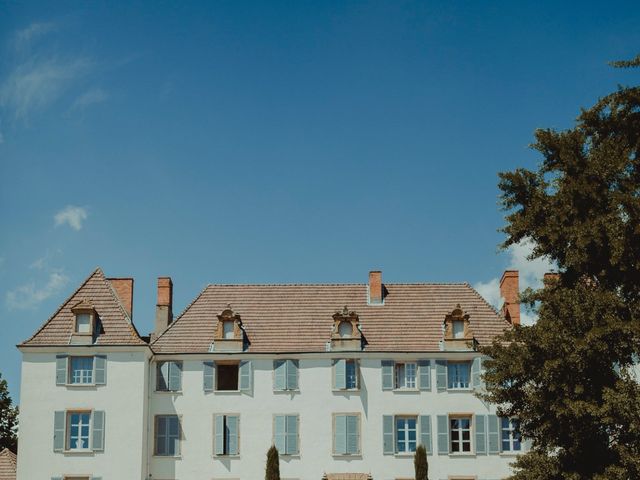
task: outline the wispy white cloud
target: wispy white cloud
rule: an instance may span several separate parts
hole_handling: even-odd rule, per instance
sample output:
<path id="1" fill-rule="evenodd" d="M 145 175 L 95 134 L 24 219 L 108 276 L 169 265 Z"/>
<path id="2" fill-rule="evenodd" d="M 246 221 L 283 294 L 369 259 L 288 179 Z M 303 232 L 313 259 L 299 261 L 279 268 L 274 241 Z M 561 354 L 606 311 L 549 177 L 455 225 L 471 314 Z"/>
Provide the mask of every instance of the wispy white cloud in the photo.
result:
<path id="1" fill-rule="evenodd" d="M 7 306 L 10 310 L 25 309 L 31 309 L 37 307 L 40 303 L 54 295 L 58 294 L 67 284 L 69 280 L 67 276 L 59 272 L 52 272 L 49 276 L 45 284 L 39 287 L 37 286 L 35 281 L 28 283 L 6 293 L 6 302 Z"/>
<path id="2" fill-rule="evenodd" d="M 63 59 L 55 58 L 38 59 L 33 58 L 17 66 L 0 86 L 0 106 L 10 111 L 16 119 L 27 121 L 31 114 L 45 108 L 60 98 L 75 81 L 89 72 L 92 66 L 92 62 L 84 58 Z"/>
<path id="3" fill-rule="evenodd" d="M 39 38 L 44 36 L 58 29 L 58 24 L 53 22 L 35 22 L 23 29 L 19 30 L 15 33 L 14 42 L 16 49 L 21 50 L 27 48 L 35 41 Z"/>
<path id="4" fill-rule="evenodd" d="M 88 213 L 86 208 L 77 206 L 70 205 L 57 212 L 54 216 L 55 226 L 65 225 L 66 224 L 78 232 L 82 227 L 82 223 L 88 218 Z"/>
<path id="5" fill-rule="evenodd" d="M 73 103 L 70 109 L 72 111 L 78 110 L 82 111 L 88 107 L 97 104 L 105 102 L 109 97 L 109 95 L 103 89 L 99 88 L 93 88 L 78 96 Z"/>
<path id="6" fill-rule="evenodd" d="M 546 258 L 529 259 L 534 247 L 534 243 L 529 239 L 525 239 L 518 243 L 508 248 L 506 253 L 509 259 L 507 269 L 519 271 L 519 281 L 520 291 L 530 287 L 535 289 L 543 287 L 543 277 L 545 273 L 555 269 L 555 265 Z M 489 303 L 497 308 L 501 307 L 504 301 L 500 294 L 499 284 L 500 278 L 496 277 L 485 282 L 477 282 L 474 287 Z M 527 325 L 535 323 L 536 315 L 523 308 L 521 311 L 521 323 Z"/>

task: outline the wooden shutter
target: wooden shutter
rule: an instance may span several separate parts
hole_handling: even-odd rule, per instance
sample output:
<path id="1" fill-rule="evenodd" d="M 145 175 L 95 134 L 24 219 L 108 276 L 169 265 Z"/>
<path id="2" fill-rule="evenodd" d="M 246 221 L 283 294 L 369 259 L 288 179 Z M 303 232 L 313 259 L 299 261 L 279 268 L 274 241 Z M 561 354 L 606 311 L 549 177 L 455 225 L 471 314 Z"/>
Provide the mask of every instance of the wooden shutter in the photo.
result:
<path id="1" fill-rule="evenodd" d="M 427 391 L 431 390 L 430 379 L 431 381 L 431 364 L 430 360 L 418 360 L 419 380 L 419 389 Z"/>
<path id="2" fill-rule="evenodd" d="M 181 391 L 181 380 L 182 366 L 182 362 L 173 361 L 169 363 L 169 391 Z"/>
<path id="3" fill-rule="evenodd" d="M 233 415 L 226 415 L 227 431 L 228 436 L 227 440 L 228 450 L 228 455 L 239 455 L 239 416 Z"/>
<path id="4" fill-rule="evenodd" d="M 476 449 L 475 447 L 476 454 L 483 454 L 483 455 L 487 453 L 486 444 L 486 415 L 475 415 L 475 437 Z"/>
<path id="5" fill-rule="evenodd" d="M 346 453 L 351 454 L 359 454 L 359 416 L 355 415 L 346 415 Z"/>
<path id="6" fill-rule="evenodd" d="M 447 364 L 446 360 L 436 360 L 436 366 L 437 388 L 438 391 L 447 391 Z"/>
<path id="7" fill-rule="evenodd" d="M 286 360 L 274 360 L 274 390 L 281 391 L 286 389 L 286 381 L 287 377 L 286 372 Z"/>
<path id="8" fill-rule="evenodd" d="M 224 455 L 224 415 L 214 415 L 214 428 L 215 432 L 214 437 L 215 437 L 214 444 L 214 455 Z"/>
<path id="9" fill-rule="evenodd" d="M 107 380 L 107 363 L 106 356 L 102 355 L 98 355 L 94 357 L 94 368 L 95 374 L 94 383 L 97 385 L 105 385 Z"/>
<path id="10" fill-rule="evenodd" d="M 475 389 L 480 389 L 484 387 L 481 380 L 481 359 L 482 358 L 478 357 L 473 360 L 471 368 L 471 372 L 472 388 Z"/>
<path id="11" fill-rule="evenodd" d="M 104 442 L 105 420 L 105 411 L 93 411 L 92 418 L 92 450 L 97 451 L 104 451 Z"/>
<path id="12" fill-rule="evenodd" d="M 68 382 L 67 378 L 68 374 L 68 355 L 56 355 L 56 385 L 64 385 Z"/>
<path id="13" fill-rule="evenodd" d="M 425 447 L 427 454 L 432 455 L 431 428 L 431 415 L 423 415 L 419 417 L 420 429 L 420 443 Z"/>
<path id="14" fill-rule="evenodd" d="M 286 454 L 286 417 L 283 415 L 276 415 L 274 418 L 274 444 L 278 451 L 280 455 Z"/>
<path id="15" fill-rule="evenodd" d="M 54 411 L 54 426 L 53 449 L 54 452 L 62 452 L 65 447 L 65 427 L 66 413 L 63 411 Z"/>
<path id="16" fill-rule="evenodd" d="M 390 415 L 383 415 L 383 454 L 392 454 L 395 452 L 394 445 L 394 417 Z"/>
<path id="17" fill-rule="evenodd" d="M 336 389 L 346 389 L 346 363 L 345 359 L 339 359 L 335 360 L 334 369 L 334 384 Z"/>
<path id="18" fill-rule="evenodd" d="M 488 415 L 488 454 L 496 454 L 500 453 L 499 430 L 499 426 L 498 417 L 495 415 Z"/>
<path id="19" fill-rule="evenodd" d="M 203 389 L 205 393 L 213 392 L 214 388 L 214 375 L 215 367 L 214 362 L 209 361 L 207 362 L 203 362 Z"/>
<path id="20" fill-rule="evenodd" d="M 156 373 L 157 377 L 156 384 L 156 389 L 159 391 L 167 391 L 169 388 L 169 366 L 170 362 L 160 362 L 157 364 Z"/>
<path id="21" fill-rule="evenodd" d="M 169 454 L 176 456 L 180 455 L 181 441 L 181 433 L 180 420 L 177 415 L 172 415 L 167 418 L 167 434 L 169 438 L 173 442 L 170 446 Z"/>
<path id="22" fill-rule="evenodd" d="M 239 380 L 240 386 L 240 390 L 245 393 L 250 393 L 252 386 L 252 365 L 251 361 L 241 361 L 239 368 L 239 374 L 240 378 Z"/>
<path id="23" fill-rule="evenodd" d="M 381 362 L 382 368 L 381 367 L 382 375 L 382 390 L 392 390 L 394 385 L 394 362 L 389 360 L 384 360 Z"/>
<path id="24" fill-rule="evenodd" d="M 334 453 L 339 454 L 345 454 L 347 450 L 346 440 L 347 424 L 346 415 L 335 415 L 334 420 Z"/>
<path id="25" fill-rule="evenodd" d="M 298 390 L 298 360 L 286 360 L 287 364 L 286 373 L 287 375 L 286 388 L 290 390 Z"/>
<path id="26" fill-rule="evenodd" d="M 449 452 L 449 434 L 448 415 L 437 415 L 437 422 L 438 450 L 438 455 L 447 455 Z"/>
<path id="27" fill-rule="evenodd" d="M 286 417 L 286 453 L 290 455 L 298 454 L 298 415 L 290 415 Z"/>

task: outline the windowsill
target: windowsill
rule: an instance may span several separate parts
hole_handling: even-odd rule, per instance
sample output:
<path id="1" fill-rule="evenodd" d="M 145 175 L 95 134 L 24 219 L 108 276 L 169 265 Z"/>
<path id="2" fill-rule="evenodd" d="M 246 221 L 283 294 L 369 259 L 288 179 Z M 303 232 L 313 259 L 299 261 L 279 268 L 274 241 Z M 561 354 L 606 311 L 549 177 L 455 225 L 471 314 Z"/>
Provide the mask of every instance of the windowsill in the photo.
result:
<path id="1" fill-rule="evenodd" d="M 92 456 L 94 455 L 94 451 L 89 449 L 86 449 L 82 450 L 64 450 L 63 452 L 65 456 Z"/>
<path id="2" fill-rule="evenodd" d="M 394 456 L 402 458 L 412 458 L 415 456 L 415 452 L 396 452 L 395 451 Z"/>
<path id="3" fill-rule="evenodd" d="M 68 384 L 64 384 L 64 386 L 72 388 L 76 388 L 97 387 L 98 385 L 94 383 L 66 383 Z"/>
<path id="4" fill-rule="evenodd" d="M 395 393 L 419 393 L 420 391 L 419 389 L 415 388 L 397 388 L 393 389 L 394 394 Z"/>
<path id="5" fill-rule="evenodd" d="M 448 387 L 446 391 L 451 392 L 471 392 L 474 390 L 470 387 L 464 388 L 450 388 Z"/>
<path id="6" fill-rule="evenodd" d="M 218 454 L 219 455 L 214 454 L 213 456 L 212 454 L 212 458 L 220 460 L 229 459 L 238 459 L 240 458 L 240 454 L 231 455 L 223 454 L 222 455 Z"/>
<path id="7" fill-rule="evenodd" d="M 278 394 L 295 394 L 300 393 L 300 389 L 293 389 L 275 390 L 274 388 L 273 393 Z"/>
<path id="8" fill-rule="evenodd" d="M 183 456 L 179 455 L 161 455 L 155 454 L 154 453 L 153 458 L 160 459 L 164 459 L 181 460 Z"/>
<path id="9" fill-rule="evenodd" d="M 181 395 L 182 395 L 183 391 L 182 390 L 178 391 L 157 390 L 156 390 L 155 389 L 154 393 L 159 394 Z"/>
<path id="10" fill-rule="evenodd" d="M 213 393 L 218 394 L 235 394 L 242 393 L 242 390 L 238 390 L 214 390 Z"/>
<path id="11" fill-rule="evenodd" d="M 474 457 L 477 455 L 473 452 L 450 452 L 449 455 L 451 457 Z"/>
<path id="12" fill-rule="evenodd" d="M 354 389 L 339 389 L 333 388 L 332 391 L 334 393 L 359 393 L 362 391 L 358 388 Z"/>
<path id="13" fill-rule="evenodd" d="M 282 453 L 284 454 L 279 454 L 280 457 L 284 457 L 287 459 L 300 459 L 300 452 L 293 454 L 288 454 Z"/>
<path id="14" fill-rule="evenodd" d="M 515 457 L 521 454 L 523 452 L 521 451 L 509 451 L 503 452 L 505 451 L 499 453 L 499 455 L 505 457 Z"/>
<path id="15" fill-rule="evenodd" d="M 339 459 L 359 459 L 363 458 L 361 453 L 353 454 L 348 454 L 332 453 L 332 457 Z"/>

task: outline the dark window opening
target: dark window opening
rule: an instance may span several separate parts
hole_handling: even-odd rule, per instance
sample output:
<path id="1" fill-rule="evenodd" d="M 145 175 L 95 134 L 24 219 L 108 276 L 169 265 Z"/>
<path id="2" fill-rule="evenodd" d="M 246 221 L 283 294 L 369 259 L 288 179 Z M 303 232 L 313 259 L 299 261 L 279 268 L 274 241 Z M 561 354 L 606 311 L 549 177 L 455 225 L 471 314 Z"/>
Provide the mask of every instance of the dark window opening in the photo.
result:
<path id="1" fill-rule="evenodd" d="M 218 364 L 217 367 L 216 384 L 217 382 L 216 390 L 223 391 L 231 391 L 238 390 L 239 364 Z"/>

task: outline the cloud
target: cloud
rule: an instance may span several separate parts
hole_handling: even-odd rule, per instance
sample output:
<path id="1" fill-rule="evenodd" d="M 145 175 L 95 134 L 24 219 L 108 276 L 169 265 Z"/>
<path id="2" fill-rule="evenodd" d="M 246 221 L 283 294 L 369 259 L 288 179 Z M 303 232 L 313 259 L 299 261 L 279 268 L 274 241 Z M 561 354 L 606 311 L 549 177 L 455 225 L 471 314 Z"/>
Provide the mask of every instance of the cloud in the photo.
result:
<path id="1" fill-rule="evenodd" d="M 58 293 L 67 285 L 69 278 L 61 273 L 55 272 L 50 274 L 48 279 L 45 285 L 38 289 L 34 281 L 16 288 L 6 293 L 6 304 L 10 310 L 35 308 L 43 301 Z"/>
<path id="2" fill-rule="evenodd" d="M 107 93 L 101 88 L 94 88 L 87 91 L 81 95 L 75 100 L 70 109 L 71 111 L 80 110 L 82 111 L 88 107 L 97 104 L 105 102 L 109 97 Z"/>
<path id="3" fill-rule="evenodd" d="M 83 221 L 87 219 L 88 215 L 86 208 L 82 207 L 69 205 L 55 214 L 54 217 L 56 227 L 61 225 L 68 224 L 72 228 L 77 231 L 81 230 Z"/>
<path id="4" fill-rule="evenodd" d="M 47 107 L 61 97 L 75 81 L 89 72 L 92 66 L 92 62 L 84 58 L 62 59 L 54 57 L 44 59 L 32 58 L 17 66 L 0 86 L 0 107 L 11 112 L 16 120 L 28 121 L 30 115 Z"/>
<path id="5" fill-rule="evenodd" d="M 520 292 L 529 287 L 536 289 L 543 287 L 543 277 L 545 273 L 556 269 L 555 265 L 546 258 L 529 259 L 534 247 L 533 241 L 529 239 L 524 239 L 516 245 L 511 246 L 507 249 L 508 261 L 507 270 L 519 270 L 519 280 Z M 473 287 L 492 305 L 497 308 L 501 307 L 504 301 L 500 294 L 499 284 L 500 278 L 496 277 L 485 282 L 478 282 Z M 535 323 L 536 317 L 532 312 L 528 312 L 523 308 L 521 311 L 521 323 L 525 325 Z"/>
<path id="6" fill-rule="evenodd" d="M 34 41 L 43 36 L 58 29 L 58 25 L 53 22 L 35 22 L 23 29 L 16 32 L 14 39 L 15 46 L 17 50 L 21 50 L 30 46 Z"/>

